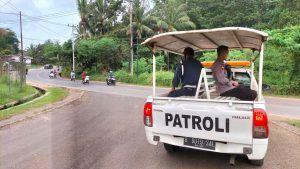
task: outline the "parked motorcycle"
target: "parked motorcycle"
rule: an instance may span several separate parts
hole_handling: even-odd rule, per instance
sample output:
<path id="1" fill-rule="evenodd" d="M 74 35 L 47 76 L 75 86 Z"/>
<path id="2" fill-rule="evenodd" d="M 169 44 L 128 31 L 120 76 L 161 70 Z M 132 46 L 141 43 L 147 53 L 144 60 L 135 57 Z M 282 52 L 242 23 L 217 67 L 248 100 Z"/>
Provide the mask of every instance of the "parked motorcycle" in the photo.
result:
<path id="1" fill-rule="evenodd" d="M 81 82 L 84 84 L 89 84 L 89 76 L 85 76 L 85 79 Z"/>
<path id="2" fill-rule="evenodd" d="M 109 77 L 106 79 L 107 85 L 115 85 L 116 84 L 116 80 L 115 77 Z"/>

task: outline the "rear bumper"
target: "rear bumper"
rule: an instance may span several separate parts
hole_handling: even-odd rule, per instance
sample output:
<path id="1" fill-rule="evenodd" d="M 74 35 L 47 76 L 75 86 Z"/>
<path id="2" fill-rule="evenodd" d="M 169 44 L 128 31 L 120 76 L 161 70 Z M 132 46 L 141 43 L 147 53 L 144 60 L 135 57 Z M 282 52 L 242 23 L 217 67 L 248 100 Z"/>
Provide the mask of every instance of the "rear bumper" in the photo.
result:
<path id="1" fill-rule="evenodd" d="M 169 144 L 181 147 L 185 147 L 193 149 L 197 149 L 207 151 L 215 152 L 219 153 L 238 154 L 243 154 L 247 155 L 248 159 L 253 160 L 257 160 L 264 159 L 265 156 L 267 151 L 268 143 L 268 139 L 253 139 L 253 144 L 243 144 L 227 142 L 228 143 L 220 142 L 216 142 L 215 150 L 205 149 L 196 147 L 188 146 L 183 144 L 185 138 L 181 137 L 175 137 L 172 135 L 168 135 L 164 134 L 154 133 L 147 127 L 145 127 L 146 131 L 146 135 L 147 139 L 150 144 L 156 145 L 160 142 Z M 249 154 L 245 154 L 244 151 L 245 148 L 251 149 L 253 151 Z M 159 141 L 155 141 L 154 142 L 154 137 L 155 135 L 157 140 L 159 136 Z"/>

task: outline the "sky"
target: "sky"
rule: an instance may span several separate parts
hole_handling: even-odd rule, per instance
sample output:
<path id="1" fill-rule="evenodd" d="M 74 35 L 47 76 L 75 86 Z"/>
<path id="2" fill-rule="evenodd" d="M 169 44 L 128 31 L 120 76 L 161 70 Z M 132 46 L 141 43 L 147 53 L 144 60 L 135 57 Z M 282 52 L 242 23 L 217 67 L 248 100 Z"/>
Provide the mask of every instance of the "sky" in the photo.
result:
<path id="1" fill-rule="evenodd" d="M 77 8 L 76 0 L 0 0 L 0 28 L 8 28 L 15 32 L 20 42 L 20 35 L 19 12 L 22 11 L 22 19 L 23 49 L 25 50 L 32 44 L 36 45 L 44 42 L 49 39 L 53 41 L 57 41 L 61 44 L 66 41 L 72 37 L 72 28 L 67 25 L 78 25 L 80 19 Z"/>

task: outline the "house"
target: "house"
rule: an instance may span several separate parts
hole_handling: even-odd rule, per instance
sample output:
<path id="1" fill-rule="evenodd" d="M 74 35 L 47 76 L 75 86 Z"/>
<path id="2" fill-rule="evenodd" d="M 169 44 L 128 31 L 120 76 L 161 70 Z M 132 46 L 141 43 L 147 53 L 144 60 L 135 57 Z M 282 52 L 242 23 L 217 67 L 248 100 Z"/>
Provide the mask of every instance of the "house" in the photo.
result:
<path id="1" fill-rule="evenodd" d="M 20 56 L 16 55 L 9 55 L 4 57 L 4 61 L 11 62 L 20 62 Z M 24 56 L 23 59 L 23 60 L 26 64 L 31 65 L 31 61 L 33 58 L 28 56 Z"/>

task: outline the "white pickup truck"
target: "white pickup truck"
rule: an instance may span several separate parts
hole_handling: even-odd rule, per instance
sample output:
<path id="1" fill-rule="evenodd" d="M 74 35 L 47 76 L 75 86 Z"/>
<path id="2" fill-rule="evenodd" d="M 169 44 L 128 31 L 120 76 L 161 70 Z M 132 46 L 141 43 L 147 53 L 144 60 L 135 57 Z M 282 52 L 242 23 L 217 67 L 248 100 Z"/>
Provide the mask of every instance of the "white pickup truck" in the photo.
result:
<path id="1" fill-rule="evenodd" d="M 268 146 L 269 129 L 268 128 L 268 119 L 266 110 L 265 101 L 262 95 L 263 59 L 263 53 L 268 34 L 253 29 L 237 27 L 227 27 L 225 28 L 172 32 L 160 34 L 147 39 L 142 43 L 148 46 L 152 49 L 153 59 L 153 94 L 147 98 L 144 108 L 144 122 L 147 140 L 151 144 L 157 145 L 159 142 L 164 143 L 165 149 L 169 152 L 176 151 L 180 147 L 184 147 L 221 153 L 227 153 L 231 155 L 229 163 L 234 164 L 235 155 L 241 154 L 246 155 L 252 164 L 257 165 L 263 165 Z M 185 47 L 192 47 L 196 52 L 201 51 L 214 50 L 220 45 L 225 45 L 232 49 L 239 49 L 237 50 L 250 49 L 259 51 L 259 65 L 258 84 L 254 76 L 254 62 L 250 62 L 250 68 L 242 64 L 232 69 L 233 76 L 242 83 L 248 80 L 248 86 L 252 89 L 257 91 L 258 95 L 255 101 L 242 101 L 235 98 L 221 97 L 216 93 L 214 83 L 209 69 L 203 67 L 199 80 L 196 95 L 191 97 L 182 97 L 172 98 L 164 96 L 156 96 L 155 53 L 156 49 L 164 50 L 173 53 L 181 55 Z"/>

